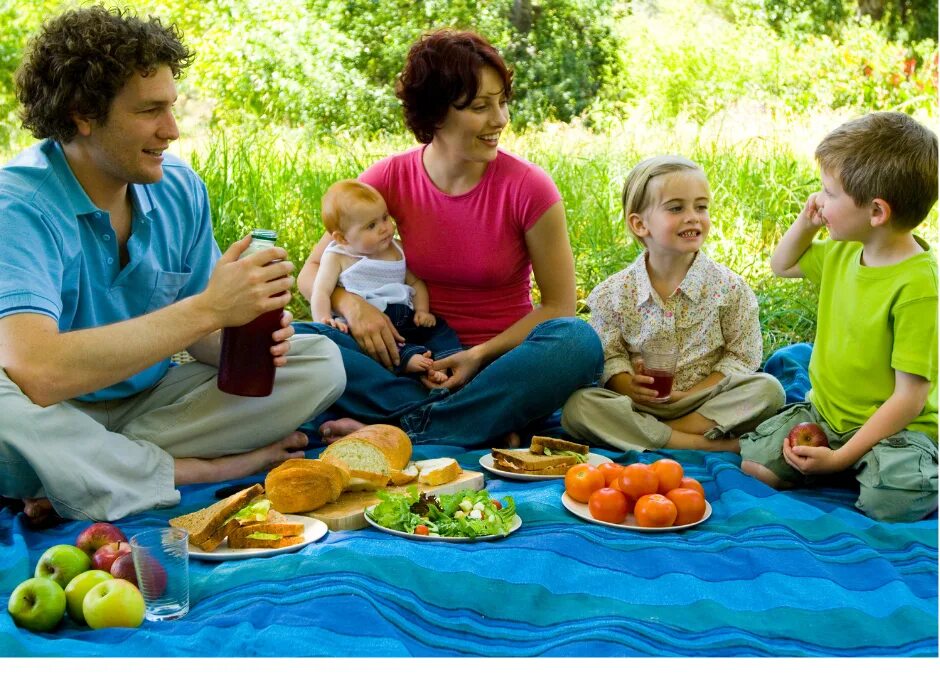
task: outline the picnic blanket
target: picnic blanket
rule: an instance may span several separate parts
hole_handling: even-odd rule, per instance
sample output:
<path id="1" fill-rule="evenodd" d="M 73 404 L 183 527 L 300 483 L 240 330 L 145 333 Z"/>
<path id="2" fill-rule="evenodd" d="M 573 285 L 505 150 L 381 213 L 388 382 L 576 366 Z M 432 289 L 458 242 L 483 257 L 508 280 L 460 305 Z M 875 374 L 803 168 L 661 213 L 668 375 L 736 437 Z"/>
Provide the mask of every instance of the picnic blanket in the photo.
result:
<path id="1" fill-rule="evenodd" d="M 855 496 L 850 489 L 778 492 L 743 474 L 736 454 L 683 451 L 624 453 L 594 449 L 622 463 L 672 457 L 703 485 L 714 512 L 708 521 L 684 531 L 651 533 L 615 529 L 580 520 L 562 508 L 563 481 L 516 482 L 487 474 L 487 488 L 494 497 L 513 496 L 524 525 L 506 539 L 470 544 L 407 540 L 372 529 L 332 533 L 300 550 L 272 557 L 217 563 L 191 561 L 191 611 L 181 620 L 126 629 L 91 630 L 66 620 L 55 632 L 43 634 L 18 629 L 6 612 L 0 613 L 0 656 L 869 656 L 938 656 L 937 517 L 912 524 L 876 523 L 853 508 Z M 41 553 L 55 543 L 71 543 L 87 523 L 70 522 L 40 533 L 25 528 L 22 515 L 0 510 L 0 599 L 5 603 L 15 585 L 30 576 Z M 213 501 L 216 484 L 184 488 L 182 503 L 173 509 L 147 512 L 116 523 L 130 536 Z M 453 456 L 466 468 L 480 470 L 479 459 L 488 450 L 418 445 L 414 457 Z"/>

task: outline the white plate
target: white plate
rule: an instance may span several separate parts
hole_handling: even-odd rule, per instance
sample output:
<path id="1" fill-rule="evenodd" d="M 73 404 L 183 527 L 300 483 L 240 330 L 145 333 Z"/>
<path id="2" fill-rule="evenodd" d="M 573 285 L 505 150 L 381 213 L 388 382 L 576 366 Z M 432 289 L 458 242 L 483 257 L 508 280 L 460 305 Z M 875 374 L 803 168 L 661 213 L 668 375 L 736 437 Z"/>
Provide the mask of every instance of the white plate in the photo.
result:
<path id="1" fill-rule="evenodd" d="M 666 527 L 646 527 L 638 526 L 632 513 L 621 523 L 610 523 L 596 519 L 590 514 L 589 505 L 572 500 L 565 492 L 562 496 L 562 503 L 566 509 L 575 515 L 585 520 L 602 525 L 630 530 L 649 532 L 666 532 L 682 530 L 696 526 L 707 520 L 712 514 L 711 504 L 706 499 L 706 506 L 704 515 L 699 521 L 683 525 L 677 525 Z"/>
<path id="2" fill-rule="evenodd" d="M 387 533 L 409 539 L 420 541 L 445 542 L 467 542 L 488 541 L 503 538 L 516 531 L 522 525 L 522 521 L 518 514 L 514 515 L 510 524 L 510 528 L 508 533 L 504 535 L 487 535 L 476 537 L 436 537 L 425 535 L 418 535 L 388 528 L 380 525 L 372 519 L 371 512 L 374 506 L 366 509 L 364 514 L 367 521 L 372 527 Z"/>
<path id="3" fill-rule="evenodd" d="M 303 542 L 277 549 L 263 548 L 230 549 L 227 544 L 227 539 L 218 547 L 210 552 L 204 551 L 190 543 L 188 545 L 190 558 L 213 561 L 233 560 L 257 557 L 265 557 L 295 551 L 323 537 L 328 531 L 327 525 L 318 519 L 297 515 L 284 515 L 288 522 L 299 522 L 304 524 Z"/>
<path id="4" fill-rule="evenodd" d="M 488 471 L 494 474 L 511 479 L 523 481 L 534 481 L 560 479 L 564 479 L 564 474 L 558 475 L 537 475 L 516 473 L 497 468 L 495 467 L 493 458 L 491 452 L 479 458 L 479 464 Z M 609 458 L 599 454 L 589 453 L 587 456 L 587 463 L 596 466 L 604 463 L 614 461 Z"/>

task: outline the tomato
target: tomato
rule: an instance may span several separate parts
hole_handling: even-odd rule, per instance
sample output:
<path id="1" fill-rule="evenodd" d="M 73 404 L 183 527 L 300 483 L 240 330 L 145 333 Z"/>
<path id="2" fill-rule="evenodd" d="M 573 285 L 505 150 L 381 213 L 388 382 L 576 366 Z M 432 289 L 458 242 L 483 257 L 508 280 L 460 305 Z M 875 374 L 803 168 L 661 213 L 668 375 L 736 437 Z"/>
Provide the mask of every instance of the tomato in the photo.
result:
<path id="1" fill-rule="evenodd" d="M 697 522 L 704 516 L 706 508 L 705 498 L 695 490 L 684 488 L 679 488 L 669 491 L 665 496 L 676 505 L 677 511 L 677 516 L 674 523 L 676 525 L 683 525 Z"/>
<path id="2" fill-rule="evenodd" d="M 491 502 L 496 510 L 501 510 L 503 507 L 502 503 L 499 500 L 495 499 L 491 499 Z"/>
<path id="3" fill-rule="evenodd" d="M 625 466 L 610 462 L 606 462 L 597 466 L 604 476 L 606 487 L 616 487 L 611 483 L 615 483 L 621 474 Z"/>
<path id="4" fill-rule="evenodd" d="M 667 527 L 673 525 L 677 516 L 677 508 L 675 504 L 664 496 L 659 494 L 648 494 L 639 498 L 634 508 L 634 513 L 637 525 L 644 527 Z"/>
<path id="5" fill-rule="evenodd" d="M 682 465 L 671 459 L 661 459 L 652 463 L 650 467 L 657 476 L 658 480 L 658 487 L 657 492 L 664 495 L 671 490 L 679 487 L 680 482 L 684 475 Z"/>
<path id="6" fill-rule="evenodd" d="M 591 515 L 598 520 L 613 523 L 621 523 L 625 518 L 628 511 L 628 498 L 622 493 L 612 488 L 606 487 L 594 491 L 589 498 L 588 504 Z"/>
<path id="7" fill-rule="evenodd" d="M 565 489 L 568 495 L 577 502 L 587 503 L 591 494 L 596 490 L 605 487 L 604 474 L 596 467 L 586 463 L 570 466 L 565 476 Z"/>
<path id="8" fill-rule="evenodd" d="M 429 535 L 429 528 L 424 524 L 420 524 L 415 527 L 414 533 L 418 535 Z"/>
<path id="9" fill-rule="evenodd" d="M 624 467 L 617 485 L 619 490 L 635 501 L 643 496 L 657 492 L 658 486 L 658 479 L 656 475 L 648 465 L 641 463 L 635 463 Z"/>
<path id="10" fill-rule="evenodd" d="M 692 489 L 700 493 L 705 498 L 705 492 L 703 487 L 700 482 L 692 478 L 688 477 L 684 477 L 680 482 L 679 488 Z"/>

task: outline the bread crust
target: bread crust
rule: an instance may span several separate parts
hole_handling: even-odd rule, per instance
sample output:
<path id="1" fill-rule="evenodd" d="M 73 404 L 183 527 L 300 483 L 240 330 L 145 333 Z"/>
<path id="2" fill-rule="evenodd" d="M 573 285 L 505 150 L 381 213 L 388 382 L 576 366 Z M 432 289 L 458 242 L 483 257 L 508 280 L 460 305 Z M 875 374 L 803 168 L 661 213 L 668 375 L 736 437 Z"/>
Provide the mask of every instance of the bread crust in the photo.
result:
<path id="1" fill-rule="evenodd" d="M 260 484 L 254 484 L 248 488 L 197 511 L 182 515 L 169 520 L 170 526 L 186 530 L 189 534 L 189 540 L 193 545 L 202 547 L 206 541 L 218 539 L 217 547 L 225 535 L 217 538 L 216 531 L 224 525 L 227 518 L 248 504 L 254 499 L 262 494 L 264 490 Z"/>
<path id="2" fill-rule="evenodd" d="M 321 460 L 296 459 L 289 460 L 267 474 L 265 481 L 265 491 L 275 509 L 283 513 L 302 513 L 314 510 L 338 498 L 349 482 L 348 474 L 342 468 Z"/>
<path id="3" fill-rule="evenodd" d="M 590 452 L 589 446 L 570 441 L 550 437 L 538 436 L 533 436 L 530 445 L 530 451 L 536 454 L 544 454 L 544 449 L 549 449 L 562 452 L 568 451 L 586 455 Z"/>

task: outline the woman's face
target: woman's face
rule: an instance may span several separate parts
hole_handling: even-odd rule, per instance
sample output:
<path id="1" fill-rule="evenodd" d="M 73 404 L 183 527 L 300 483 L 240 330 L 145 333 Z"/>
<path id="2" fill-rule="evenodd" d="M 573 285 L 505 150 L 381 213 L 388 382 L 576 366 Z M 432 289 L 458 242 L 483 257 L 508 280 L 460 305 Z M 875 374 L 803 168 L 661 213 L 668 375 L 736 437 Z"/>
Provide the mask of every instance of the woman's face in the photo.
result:
<path id="1" fill-rule="evenodd" d="M 484 67 L 480 73 L 480 84 L 476 95 L 465 109 L 461 109 L 451 106 L 442 124 L 435 132 L 432 143 L 441 149 L 466 161 L 490 162 L 496 158 L 499 136 L 508 123 L 508 105 L 503 82 L 497 71 L 490 67 Z"/>

